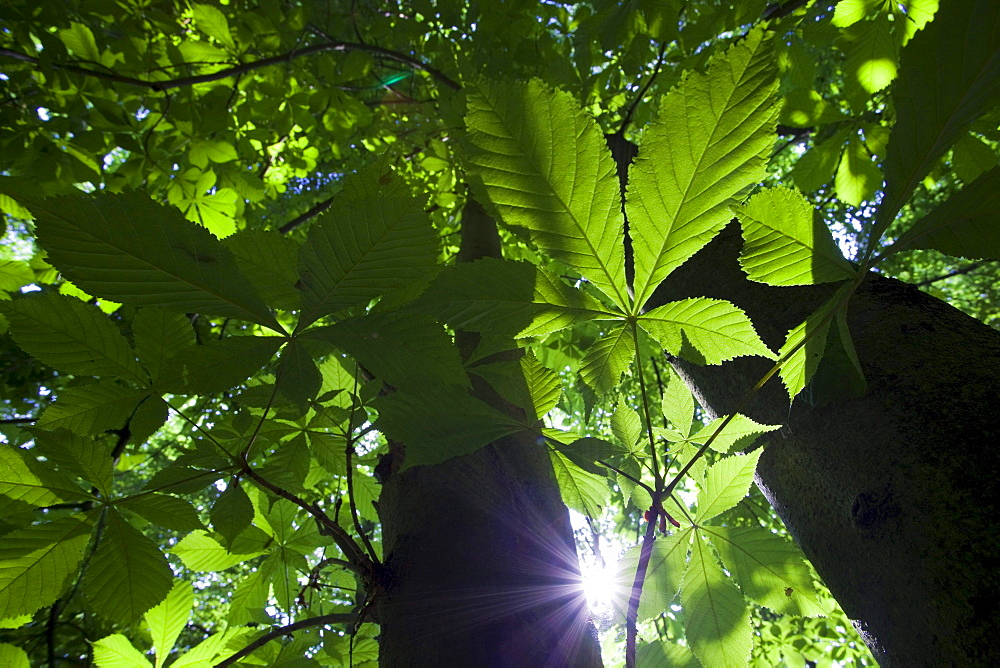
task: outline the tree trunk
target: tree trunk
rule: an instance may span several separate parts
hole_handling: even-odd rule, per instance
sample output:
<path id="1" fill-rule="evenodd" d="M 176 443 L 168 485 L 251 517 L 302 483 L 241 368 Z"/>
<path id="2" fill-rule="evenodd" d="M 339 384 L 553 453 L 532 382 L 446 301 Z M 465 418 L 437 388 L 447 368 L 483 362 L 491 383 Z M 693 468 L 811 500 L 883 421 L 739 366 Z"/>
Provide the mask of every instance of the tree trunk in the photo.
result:
<path id="1" fill-rule="evenodd" d="M 420 466 L 396 472 L 406 448 L 394 443 L 379 503 L 383 532 L 386 583 L 377 610 L 380 627 L 380 665 L 396 667 L 540 667 L 595 668 L 602 665 L 600 649 L 581 585 L 579 564 L 569 515 L 560 494 L 545 444 L 528 433 L 509 436 L 473 453 L 430 466 Z M 463 214 L 460 262 L 500 254 L 500 243 L 493 220 L 471 199 Z M 502 411 L 515 411 L 488 386 L 472 377 L 475 395 Z M 474 334 L 457 332 L 456 342 L 467 358 L 480 339 Z"/>
<path id="2" fill-rule="evenodd" d="M 995 411 L 1000 402 L 1000 334 L 954 308 L 898 281 L 870 274 L 852 299 L 848 313 L 850 328 L 868 384 L 865 396 L 815 408 L 801 395 L 791 407 L 778 379 L 772 380 L 744 412 L 759 421 L 786 425 L 766 445 L 757 473 L 758 484 L 883 666 L 1000 666 L 1000 545 L 995 528 L 1000 491 L 1000 430 Z M 777 351 L 787 331 L 804 320 L 833 290 L 832 286 L 777 288 L 747 281 L 736 261 L 742 242 L 735 222 L 670 278 L 654 298 L 656 303 L 697 295 L 728 299 L 747 311 L 767 344 Z M 704 367 L 679 360 L 672 360 L 707 409 L 714 414 L 727 414 L 771 365 L 767 360 L 742 358 L 718 367 Z"/>

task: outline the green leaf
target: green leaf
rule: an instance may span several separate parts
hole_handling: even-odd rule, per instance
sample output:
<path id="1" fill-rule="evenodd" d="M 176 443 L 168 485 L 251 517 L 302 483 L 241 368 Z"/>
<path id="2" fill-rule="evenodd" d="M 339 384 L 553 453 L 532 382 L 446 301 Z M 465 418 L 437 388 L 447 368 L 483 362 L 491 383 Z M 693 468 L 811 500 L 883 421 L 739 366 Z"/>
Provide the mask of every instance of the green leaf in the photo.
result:
<path id="1" fill-rule="evenodd" d="M 84 501 L 92 498 L 69 478 L 37 461 L 35 453 L 6 443 L 0 443 L 0 516 L 16 513 L 34 507 L 47 506 L 66 501 Z"/>
<path id="2" fill-rule="evenodd" d="M 235 50 L 236 46 L 231 34 L 227 18 L 217 7 L 203 4 L 194 4 L 192 9 L 196 27 L 205 34 L 217 40 L 231 50 Z"/>
<path id="3" fill-rule="evenodd" d="M 775 71 L 772 58 L 771 40 L 766 40 L 762 29 L 753 30 L 722 57 L 713 60 L 706 74 L 690 74 L 662 100 L 656 119 L 646 131 L 639 155 L 631 168 L 626 206 L 635 256 L 635 307 L 644 305 L 662 279 L 712 239 L 730 220 L 729 208 L 749 188 L 764 179 L 766 159 L 771 148 L 777 115 Z"/>
<path id="4" fill-rule="evenodd" d="M 899 39 L 893 32 L 893 24 L 887 14 L 881 14 L 873 20 L 858 23 L 850 32 L 853 40 L 847 49 L 847 57 L 844 64 L 845 86 L 848 98 L 865 100 L 873 94 L 887 87 L 897 75 Z"/>
<path id="5" fill-rule="evenodd" d="M 0 291 L 10 292 L 19 291 L 21 287 L 32 283 L 35 279 L 35 275 L 29 264 L 25 262 L 10 260 L 2 260 L 0 263 Z"/>
<path id="6" fill-rule="evenodd" d="M 750 490 L 757 464 L 763 449 L 758 449 L 748 455 L 734 455 L 721 459 L 710 466 L 701 485 L 696 522 L 702 523 L 733 507 L 743 499 Z"/>
<path id="7" fill-rule="evenodd" d="M 748 608 L 740 591 L 724 574 L 716 562 L 707 543 L 696 535 L 691 548 L 691 559 L 684 577 L 681 592 L 681 602 L 684 609 L 685 634 L 690 647 L 704 666 L 722 666 L 733 668 L 747 665 L 752 646 L 752 635 Z"/>
<path id="8" fill-rule="evenodd" d="M 799 189 L 805 192 L 812 192 L 820 189 L 827 185 L 834 176 L 839 164 L 845 143 L 849 136 L 849 131 L 844 129 L 815 145 L 797 160 L 791 171 L 791 176 L 794 183 Z"/>
<path id="9" fill-rule="evenodd" d="M 152 668 L 151 664 L 144 654 L 134 647 L 126 636 L 121 634 L 113 634 L 95 642 L 93 646 L 94 660 L 98 668 Z"/>
<path id="10" fill-rule="evenodd" d="M 832 105 L 815 90 L 808 90 L 798 89 L 790 92 L 784 97 L 779 119 L 780 123 L 791 127 L 808 128 L 848 120 L 848 116 Z"/>
<path id="11" fill-rule="evenodd" d="M 775 360 L 775 356 L 761 341 L 744 312 L 727 301 L 707 298 L 692 298 L 668 303 L 653 309 L 639 317 L 638 322 L 666 351 L 700 364 L 718 364 L 738 356 L 757 355 Z"/>
<path id="12" fill-rule="evenodd" d="M 901 54 L 899 76 L 893 88 L 896 123 L 892 131 L 883 165 L 886 177 L 885 193 L 879 208 L 875 230 L 871 237 L 872 249 L 917 185 L 971 123 L 996 105 L 1000 99 L 1000 4 L 992 0 L 971 0 L 963 2 L 943 2 L 932 23 L 913 38 Z"/>
<path id="13" fill-rule="evenodd" d="M 610 496 L 610 491 L 604 475 L 598 475 L 585 470 L 576 464 L 558 450 L 550 450 L 550 457 L 556 481 L 560 489 L 563 502 L 571 509 L 590 517 L 599 517 Z"/>
<path id="14" fill-rule="evenodd" d="M 673 427 L 680 435 L 685 437 L 691 433 L 691 428 L 694 421 L 694 413 L 695 403 L 694 398 L 689 388 L 680 378 L 672 367 L 667 367 L 668 382 L 661 401 L 661 410 L 663 414 L 670 422 Z"/>
<path id="15" fill-rule="evenodd" d="M 223 243 L 233 254 L 237 264 L 242 271 L 251 281 L 267 304 L 285 310 L 299 310 L 301 306 L 301 293 L 294 287 L 299 279 L 298 257 L 299 246 L 295 241 L 275 230 L 243 229 L 224 239 Z"/>
<path id="16" fill-rule="evenodd" d="M 81 435 L 91 435 L 111 429 L 121 429 L 137 405 L 146 395 L 146 391 L 140 391 L 109 381 L 102 381 L 97 383 L 71 387 L 60 391 L 56 402 L 46 407 L 36 424 L 37 427 L 48 430 L 64 428 Z"/>
<path id="17" fill-rule="evenodd" d="M 544 428 L 543 433 L 550 438 L 549 445 L 583 470 L 603 478 L 607 477 L 609 469 L 595 462 L 608 459 L 624 452 L 621 447 L 595 437 L 575 438 L 574 434 Z M 567 443 L 566 436 L 573 439 Z"/>
<path id="18" fill-rule="evenodd" d="M 711 526 L 704 529 L 727 569 L 733 576 L 746 596 L 778 613 L 805 616 L 825 615 L 826 611 L 818 602 L 810 571 L 800 550 L 792 543 L 760 527 L 736 527 L 732 528 Z"/>
<path id="19" fill-rule="evenodd" d="M 917 248 L 930 248 L 955 256 L 970 258 L 1000 258 L 1000 228 L 997 224 L 997 213 L 1000 209 L 1000 165 L 986 172 L 969 185 L 938 206 L 910 227 L 885 254 Z"/>
<path id="20" fill-rule="evenodd" d="M 425 316 L 389 312 L 348 319 L 333 325 L 310 330 L 304 337 L 329 343 L 349 354 L 376 377 L 397 388 L 419 389 L 432 385 L 467 385 L 468 381 L 457 350 L 444 328 Z"/>
<path id="21" fill-rule="evenodd" d="M 113 463 L 110 450 L 100 441 L 90 438 L 83 437 L 65 430 L 50 432 L 37 429 L 34 433 L 35 450 L 44 456 L 49 466 L 55 465 L 60 471 L 78 476 L 94 486 L 105 497 L 110 495 Z"/>
<path id="22" fill-rule="evenodd" d="M 629 304 L 624 271 L 623 222 L 617 170 L 601 132 L 593 118 L 581 110 L 571 94 L 553 90 L 535 78 L 525 86 L 499 81 L 483 81 L 469 92 L 467 121 L 470 164 L 485 187 L 490 199 L 506 224 L 527 230 L 533 242 L 552 257 L 573 267 L 624 310 Z"/>
<path id="23" fill-rule="evenodd" d="M 144 308 L 138 310 L 132 324 L 132 331 L 135 342 L 135 347 L 141 361 L 155 381 L 167 366 L 167 361 L 183 350 L 195 344 L 195 336 L 190 320 L 186 315 L 155 308 Z"/>
<path id="24" fill-rule="evenodd" d="M 748 447 L 756 441 L 756 437 L 762 434 L 780 429 L 782 425 L 772 425 L 760 424 L 738 412 L 714 441 L 710 447 L 720 453 L 728 453 L 735 450 L 740 450 Z M 705 425 L 690 439 L 696 443 L 704 444 L 726 418 L 720 417 Z"/>
<path id="25" fill-rule="evenodd" d="M 636 662 L 637 668 L 662 668 L 666 666 L 673 668 L 700 668 L 701 664 L 689 648 L 669 641 L 654 641 L 654 642 L 641 645 L 637 648 L 637 657 Z"/>
<path id="26" fill-rule="evenodd" d="M 121 508 L 134 512 L 155 525 L 168 529 L 181 532 L 188 532 L 204 528 L 196 510 L 190 502 L 168 494 L 152 493 L 145 493 L 129 499 L 122 500 L 117 505 Z"/>
<path id="27" fill-rule="evenodd" d="M 65 196 L 32 203 L 30 207 L 36 219 L 39 244 L 49 253 L 49 261 L 68 278 L 90 294 L 136 306 L 157 306 L 180 312 L 192 312 L 231 317 L 258 323 L 281 332 L 280 326 L 257 295 L 229 252 L 216 237 L 202 227 L 188 221 L 175 209 L 156 204 L 145 195 L 131 192 L 115 195 L 103 193 L 93 197 Z"/>
<path id="28" fill-rule="evenodd" d="M 624 402 L 624 400 L 620 400 L 611 417 L 611 427 L 614 436 L 632 452 L 642 435 L 642 421 L 638 413 Z"/>
<path id="29" fill-rule="evenodd" d="M 245 381 L 266 365 L 285 339 L 277 337 L 232 336 L 219 340 L 212 340 L 202 345 L 195 345 L 181 351 L 166 362 L 165 368 L 156 384 L 157 390 L 180 394 L 211 394 L 229 389 Z"/>
<path id="30" fill-rule="evenodd" d="M 587 350 L 581 363 L 580 374 L 585 383 L 601 394 L 608 392 L 617 386 L 621 380 L 621 375 L 627 370 L 635 355 L 635 343 L 631 332 L 623 325 L 617 325 L 599 339 Z"/>
<path id="31" fill-rule="evenodd" d="M 560 379 L 554 371 L 542 365 L 532 351 L 528 349 L 519 362 L 524 381 L 530 397 L 531 404 L 529 413 L 533 413 L 532 417 L 540 419 L 555 407 L 558 403 L 562 392 Z"/>
<path id="32" fill-rule="evenodd" d="M 58 31 L 59 38 L 71 53 L 79 59 L 97 63 L 101 61 L 100 52 L 93 33 L 89 27 L 77 22 L 71 22 L 70 27 Z"/>
<path id="33" fill-rule="evenodd" d="M 31 613 L 56 601 L 70 583 L 83 556 L 84 550 L 90 539 L 92 524 L 90 516 L 77 515 L 7 533 L 0 542 L 0 619 Z"/>
<path id="34" fill-rule="evenodd" d="M 259 552 L 240 554 L 231 554 L 227 550 L 204 531 L 198 530 L 187 535 L 174 546 L 170 551 L 178 557 L 186 567 L 192 570 L 201 572 L 210 571 L 221 571 L 259 555 Z"/>
<path id="35" fill-rule="evenodd" d="M 457 386 L 440 386 L 419 392 L 401 391 L 376 399 L 373 403 L 380 415 L 375 425 L 389 437 L 402 442 L 407 448 L 403 468 L 425 464 L 435 464 L 452 457 L 470 453 L 498 439 L 524 429 L 517 421 L 470 395 L 464 388 Z"/>
<path id="36" fill-rule="evenodd" d="M 31 668 L 28 655 L 24 650 L 19 647 L 13 645 L 2 643 L 0 646 L 0 664 L 8 668 Z"/>
<path id="37" fill-rule="evenodd" d="M 753 196 L 745 205 L 734 210 L 741 223 L 745 243 L 740 258 L 740 264 L 751 280 L 779 286 L 804 285 L 843 280 L 854 277 L 856 272 L 843 256 L 833 239 L 828 227 L 814 213 L 812 204 L 796 191 L 781 187 L 762 191 Z"/>
<path id="38" fill-rule="evenodd" d="M 867 390 L 867 382 L 855 350 L 847 321 L 847 315 L 845 309 L 838 309 L 834 316 L 837 328 L 831 328 L 832 336 L 828 336 L 822 359 L 804 394 L 809 403 L 814 407 L 821 407 L 833 402 L 845 401 L 863 396 Z"/>
<path id="39" fill-rule="evenodd" d="M 270 559 L 264 559 L 257 568 L 238 583 L 230 601 L 227 620 L 230 627 L 241 625 L 252 622 L 270 621 L 264 612 L 268 600 L 273 570 L 274 561 Z"/>
<path id="40" fill-rule="evenodd" d="M 997 151 L 991 146 L 978 137 L 972 134 L 966 134 L 957 141 L 952 150 L 951 163 L 957 176 L 961 179 L 964 184 L 970 184 L 982 174 L 997 165 L 998 159 Z"/>
<path id="41" fill-rule="evenodd" d="M 173 647 L 180 633 L 186 625 L 194 604 L 194 592 L 191 584 L 180 579 L 174 585 L 164 600 L 149 610 L 144 617 L 149 628 L 156 654 L 156 668 L 162 666 Z"/>
<path id="42" fill-rule="evenodd" d="M 153 542 L 125 520 L 118 511 L 112 508 L 108 510 L 107 519 L 100 542 L 88 567 L 84 581 L 84 591 L 94 610 L 106 620 L 125 625 L 132 623 L 153 606 L 162 601 L 169 591 L 173 580 L 173 574 L 164 556 Z"/>
<path id="43" fill-rule="evenodd" d="M 322 384 L 322 377 L 311 355 L 299 339 L 291 339 L 282 351 L 277 379 L 278 389 L 287 397 L 294 402 L 304 411 L 310 401 L 318 395 Z"/>
<path id="44" fill-rule="evenodd" d="M 75 298 L 52 292 L 44 292 L 4 304 L 3 313 L 10 322 L 12 335 L 22 349 L 43 362 L 65 373 L 78 375 L 115 376 L 141 385 L 148 382 L 129 345 L 116 326 L 95 306 L 91 306 Z"/>
<path id="45" fill-rule="evenodd" d="M 882 181 L 882 175 L 862 141 L 856 136 L 851 136 L 838 166 L 834 182 L 834 187 L 839 200 L 858 208 L 862 202 L 871 200 Z"/>
<path id="46" fill-rule="evenodd" d="M 383 164 L 378 163 L 348 180 L 342 193 L 312 227 L 300 252 L 301 286 L 303 309 L 297 329 L 301 330 L 321 317 L 354 305 L 363 305 L 384 294 L 407 287 L 428 275 L 437 257 L 437 235 L 421 205 L 409 193 L 406 181 L 390 172 L 382 174 Z"/>
<path id="47" fill-rule="evenodd" d="M 837 4 L 832 21 L 833 25 L 841 28 L 850 26 L 866 17 L 882 4 L 882 0 L 840 0 Z"/>
<path id="48" fill-rule="evenodd" d="M 587 320 L 616 317 L 596 299 L 583 290 L 573 288 L 530 263 L 487 258 L 470 262 L 459 263 L 445 268 L 432 282 L 426 291 L 411 305 L 414 311 L 430 315 L 458 329 L 488 333 L 508 334 L 515 337 L 541 336 Z"/>
<path id="49" fill-rule="evenodd" d="M 657 537 L 653 543 L 652 552 L 643 584 L 638 613 L 638 621 L 642 622 L 666 612 L 679 591 L 686 568 L 687 555 L 691 537 L 691 530 L 687 529 L 668 536 Z M 635 577 L 642 546 L 637 546 L 628 550 L 618 561 L 618 573 L 615 579 L 616 607 L 620 609 L 620 614 L 624 615 Z"/>
<path id="50" fill-rule="evenodd" d="M 216 500 L 211 509 L 210 516 L 213 528 L 231 545 L 233 540 L 252 523 L 254 512 L 251 501 L 241 486 L 238 479 L 233 479 Z"/>
<path id="51" fill-rule="evenodd" d="M 833 319 L 832 310 L 837 307 L 848 285 L 837 290 L 821 307 L 788 333 L 786 340 L 779 352 L 780 359 L 786 360 L 778 370 L 791 400 L 808 384 L 817 370 L 825 352 L 827 336 Z"/>

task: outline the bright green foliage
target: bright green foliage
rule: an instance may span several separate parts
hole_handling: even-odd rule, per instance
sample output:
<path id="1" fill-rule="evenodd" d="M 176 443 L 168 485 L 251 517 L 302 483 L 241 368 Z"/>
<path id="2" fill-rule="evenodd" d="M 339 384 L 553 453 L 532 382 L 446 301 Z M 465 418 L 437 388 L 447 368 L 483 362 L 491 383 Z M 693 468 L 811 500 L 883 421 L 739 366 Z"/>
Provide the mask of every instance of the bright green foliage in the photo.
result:
<path id="1" fill-rule="evenodd" d="M 745 205 L 738 208 L 736 213 L 741 222 L 745 241 L 740 263 L 750 279 L 774 285 L 801 285 L 843 280 L 855 277 L 855 272 L 836 246 L 827 227 L 815 218 L 812 205 L 796 191 L 784 188 L 775 188 L 762 191 L 752 197 Z"/>
<path id="2" fill-rule="evenodd" d="M 780 425 L 768 425 L 760 424 L 737 412 L 711 442 L 710 447 L 714 450 L 723 454 L 734 451 L 739 451 L 752 445 L 759 435 L 780 429 Z M 720 417 L 703 426 L 698 432 L 691 437 L 693 442 L 704 443 L 717 432 L 727 418 Z"/>
<path id="3" fill-rule="evenodd" d="M 663 278 L 709 241 L 730 220 L 729 205 L 764 176 L 765 156 L 770 147 L 776 114 L 773 98 L 776 86 L 771 58 L 771 44 L 758 29 L 711 65 L 705 75 L 690 75 L 663 99 L 655 121 L 650 125 L 637 161 L 631 169 L 627 209 L 635 254 L 635 303 L 641 308 Z"/>
<path id="4" fill-rule="evenodd" d="M 30 668 L 29 658 L 26 652 L 22 649 L 13 645 L 4 643 L 0 645 L 0 664 L 12 668 Z"/>
<path id="5" fill-rule="evenodd" d="M 773 355 L 758 337 L 746 315 L 738 308 L 726 301 L 706 298 L 695 298 L 670 303 L 653 309 L 640 317 L 639 323 L 666 351 L 700 363 L 717 364 L 741 355 L 758 355 L 774 359 Z"/>
<path id="6" fill-rule="evenodd" d="M 702 485 L 696 519 L 700 523 L 713 518 L 736 505 L 746 496 L 753 482 L 753 477 L 757 463 L 763 450 L 757 449 L 753 453 L 745 455 L 734 455 L 720 460 L 709 467 Z"/>
<path id="7" fill-rule="evenodd" d="M 503 81 L 482 82 L 470 95 L 467 123 L 471 145 L 470 160 L 505 224 L 526 229 L 537 246 L 571 266 L 608 296 L 623 311 L 629 306 L 624 276 L 621 206 L 614 162 L 593 119 L 581 110 L 569 94 L 553 90 L 536 80 L 522 88 Z"/>
<path id="8" fill-rule="evenodd" d="M 94 644 L 94 658 L 96 665 L 100 668 L 151 668 L 152 664 L 140 651 L 134 648 L 127 637 L 121 634 L 113 634 L 98 641 Z"/>
<path id="9" fill-rule="evenodd" d="M 607 392 L 619 384 L 622 375 L 630 365 L 635 355 L 635 342 L 632 334 L 625 325 L 617 325 L 591 347 L 587 352 L 581 362 L 580 375 L 585 382 L 599 392 Z"/>
<path id="10" fill-rule="evenodd" d="M 70 480 L 38 462 L 26 450 L 6 444 L 0 444 L 0 510 L 4 513 L 19 512 L 31 507 L 41 507 L 65 501 L 74 501 L 87 498 L 87 494 Z"/>
<path id="11" fill-rule="evenodd" d="M 693 531 L 684 531 L 658 539 L 653 545 L 649 565 L 638 610 L 639 620 L 644 621 L 660 614 L 669 607 L 680 591 Z M 616 603 L 623 615 L 634 580 L 640 549 L 636 547 L 626 552 L 619 560 L 615 586 L 620 597 Z"/>

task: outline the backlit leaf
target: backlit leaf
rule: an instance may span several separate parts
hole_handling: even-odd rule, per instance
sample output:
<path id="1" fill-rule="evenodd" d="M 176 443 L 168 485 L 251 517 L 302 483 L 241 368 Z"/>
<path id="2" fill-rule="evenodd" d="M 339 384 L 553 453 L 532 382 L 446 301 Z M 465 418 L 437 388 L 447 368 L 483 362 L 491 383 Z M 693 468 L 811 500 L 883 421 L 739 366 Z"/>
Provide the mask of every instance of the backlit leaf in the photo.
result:
<path id="1" fill-rule="evenodd" d="M 757 355 L 773 359 L 774 355 L 764 344 L 754 330 L 750 321 L 741 309 L 724 300 L 704 298 L 692 298 L 669 303 L 653 309 L 639 317 L 639 325 L 644 329 L 668 352 L 699 364 L 718 364 L 738 356 Z"/>
<path id="2" fill-rule="evenodd" d="M 558 260 L 570 265 L 624 309 L 629 305 L 624 272 L 624 250 L 621 240 L 623 225 L 619 187 L 614 163 L 598 126 L 569 93 L 553 90 L 537 79 L 523 86 L 497 81 L 485 81 L 469 92 L 467 122 L 470 144 L 469 159 L 491 200 L 506 224 L 527 230 L 535 244 Z"/>
<path id="3" fill-rule="evenodd" d="M 623 324 L 613 328 L 599 339 L 587 350 L 581 363 L 580 374 L 582 379 L 599 393 L 606 393 L 618 385 L 621 380 L 621 375 L 627 370 L 635 355 L 635 344 L 631 333 Z"/>
<path id="4" fill-rule="evenodd" d="M 75 386 L 60 391 L 56 402 L 46 407 L 35 426 L 49 430 L 64 428 L 81 435 L 91 435 L 111 429 L 118 429 L 122 427 L 137 405 L 146 395 L 146 391 L 140 391 L 109 381 L 103 381 L 92 384 Z"/>
<path id="5" fill-rule="evenodd" d="M 663 278 L 711 240 L 730 220 L 729 208 L 746 190 L 764 178 L 767 153 L 771 150 L 777 113 L 775 73 L 770 40 L 764 39 L 764 30 L 754 29 L 723 56 L 713 60 L 706 74 L 690 74 L 662 100 L 656 119 L 646 131 L 639 155 L 631 168 L 626 204 L 635 256 L 635 306 L 642 307 Z"/>
<path id="6" fill-rule="evenodd" d="M 166 598 L 147 612 L 144 617 L 149 628 L 156 654 L 156 668 L 162 666 L 173 647 L 180 633 L 186 625 L 194 603 L 194 592 L 190 583 L 179 579 L 171 589 Z"/>
<path id="7" fill-rule="evenodd" d="M 726 453 L 748 447 L 754 442 L 758 435 L 780 429 L 782 425 L 774 425 L 760 424 L 738 412 L 712 442 L 710 447 L 720 453 Z M 720 417 L 705 425 L 692 437 L 692 441 L 698 443 L 705 443 L 722 423 L 726 418 Z"/>
<path id="8" fill-rule="evenodd" d="M 221 571 L 259 555 L 260 553 L 231 554 L 220 544 L 212 538 L 204 531 L 199 530 L 188 534 L 169 551 L 181 559 L 182 563 L 188 568 L 195 571 Z"/>
<path id="9" fill-rule="evenodd" d="M 254 515 L 253 507 L 249 498 L 237 479 L 233 479 L 212 505 L 210 516 L 213 528 L 230 544 L 245 529 L 251 524 Z"/>
<path id="10" fill-rule="evenodd" d="M 721 459 L 710 466 L 702 483 L 698 501 L 697 522 L 702 523 L 733 507 L 747 495 L 751 486 L 758 461 L 763 450 L 759 448 L 748 455 L 734 455 Z"/>
<path id="11" fill-rule="evenodd" d="M 638 622 L 644 621 L 668 611 L 680 588 L 687 565 L 687 555 L 691 538 L 690 529 L 667 536 L 658 536 L 653 544 L 652 552 L 643 583 L 642 593 L 640 598 Z M 618 561 L 618 572 L 615 579 L 615 603 L 623 617 L 634 581 L 641 549 L 641 545 L 629 549 Z"/>
<path id="12" fill-rule="evenodd" d="M 791 400 L 795 398 L 810 381 L 818 368 L 826 349 L 826 340 L 833 318 L 831 311 L 838 306 L 845 288 L 841 288 L 815 312 L 809 316 L 800 324 L 789 331 L 784 344 L 779 352 L 780 358 L 786 360 L 780 368 L 779 373 Z"/>
<path id="13" fill-rule="evenodd" d="M 95 642 L 93 646 L 94 661 L 98 668 L 152 668 L 151 664 L 144 654 L 134 647 L 126 636 L 122 634 L 112 634 Z"/>
<path id="14" fill-rule="evenodd" d="M 195 338 L 190 319 L 186 315 L 156 308 L 143 308 L 138 311 L 133 321 L 132 329 L 136 350 L 141 361 L 154 379 L 158 378 L 169 360 L 182 350 L 195 344 Z"/>
<path id="15" fill-rule="evenodd" d="M 583 469 L 575 464 L 558 450 L 551 450 L 550 456 L 556 481 L 559 487 L 563 501 L 566 506 L 579 513 L 592 517 L 599 517 L 610 496 L 610 492 L 604 475 L 596 475 Z"/>
<path id="16" fill-rule="evenodd" d="M 145 493 L 117 503 L 119 507 L 129 510 L 158 526 L 176 531 L 187 532 L 204 528 L 196 510 L 189 501 L 168 494 L 154 493 Z"/>
<path id="17" fill-rule="evenodd" d="M 37 460 L 34 452 L 5 443 L 0 443 L 0 514 L 4 515 L 11 514 L 32 508 L 50 505 L 66 501 L 77 501 L 86 500 L 91 497 L 65 475 L 53 470 Z"/>
<path id="18" fill-rule="evenodd" d="M 156 386 L 159 390 L 179 394 L 209 394 L 226 390 L 242 383 L 266 365 L 285 339 L 276 337 L 232 336 L 219 340 L 212 340 L 202 345 L 195 345 L 181 351 L 167 361 Z"/>

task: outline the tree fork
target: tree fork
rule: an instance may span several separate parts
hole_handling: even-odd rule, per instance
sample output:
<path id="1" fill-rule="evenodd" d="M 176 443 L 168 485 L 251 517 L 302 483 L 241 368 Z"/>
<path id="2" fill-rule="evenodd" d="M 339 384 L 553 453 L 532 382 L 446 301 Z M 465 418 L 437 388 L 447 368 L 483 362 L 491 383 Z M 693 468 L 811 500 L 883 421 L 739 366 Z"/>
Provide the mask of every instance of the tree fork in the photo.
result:
<path id="1" fill-rule="evenodd" d="M 538 666 L 586 668 L 601 665 L 600 650 L 580 583 L 580 570 L 569 516 L 553 474 L 546 446 L 527 432 L 506 437 L 475 452 L 432 465 L 397 471 L 406 448 L 396 444 L 379 501 L 385 560 L 386 588 L 378 603 L 381 666 Z M 492 219 L 471 200 L 463 214 L 462 262 L 485 256 L 499 256 L 499 242 Z M 473 383 L 476 395 L 502 410 L 513 410 L 486 385 Z M 457 333 L 458 344 L 467 354 L 476 344 L 475 335 Z"/>
<path id="2" fill-rule="evenodd" d="M 764 449 L 756 480 L 882 666 L 951 665 L 1000 665 L 1000 574 L 1000 539 L 994 531 L 1000 497 L 1000 431 L 992 409 L 1000 403 L 1000 333 L 910 285 L 871 273 L 853 296 L 848 311 L 850 330 L 869 386 L 864 397 L 811 407 L 807 389 L 790 407 L 784 389 L 775 381 L 762 388 L 745 412 L 755 420 L 785 425 Z M 747 312 L 764 341 L 777 350 L 787 333 L 820 305 L 837 286 L 778 288 L 747 281 L 736 261 L 742 242 L 736 222 L 666 280 L 649 307 L 693 295 L 728 299 Z M 718 367 L 703 367 L 679 359 L 671 360 L 711 415 L 725 415 L 767 370 L 769 361 L 741 358 Z"/>

